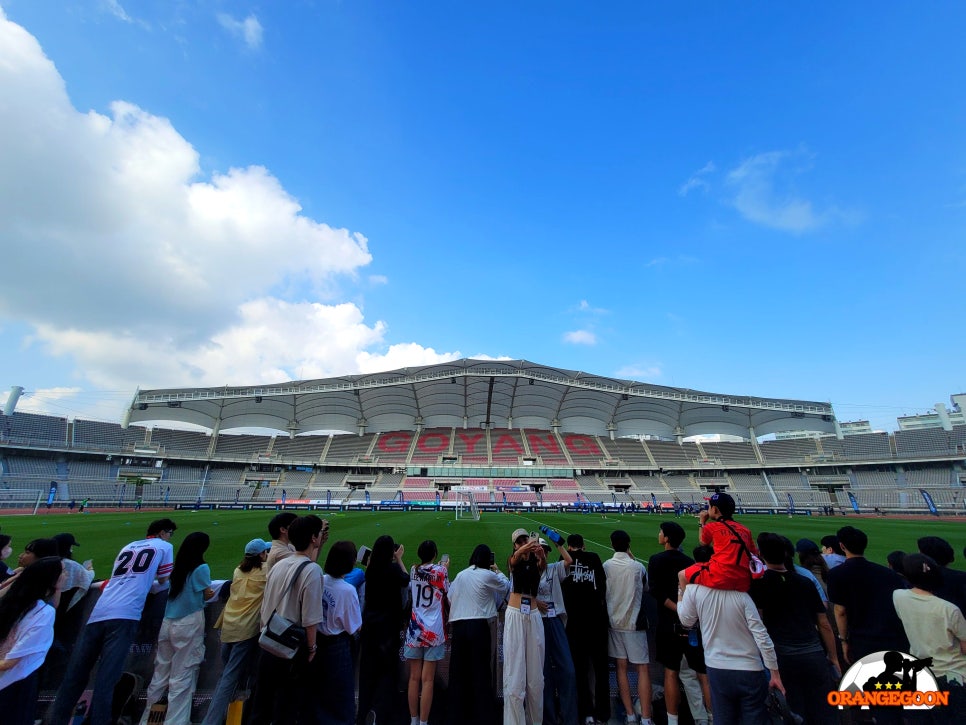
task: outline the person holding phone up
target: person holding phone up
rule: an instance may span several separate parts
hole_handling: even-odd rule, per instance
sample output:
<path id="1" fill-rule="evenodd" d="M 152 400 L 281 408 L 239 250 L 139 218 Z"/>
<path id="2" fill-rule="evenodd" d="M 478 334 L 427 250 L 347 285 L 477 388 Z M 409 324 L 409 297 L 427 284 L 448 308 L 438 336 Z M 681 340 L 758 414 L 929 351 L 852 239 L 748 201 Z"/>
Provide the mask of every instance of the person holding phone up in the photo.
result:
<path id="1" fill-rule="evenodd" d="M 451 722 L 489 724 L 493 722 L 495 699 L 493 687 L 493 666 L 495 662 L 494 633 L 496 628 L 497 604 L 505 600 L 510 588 L 509 580 L 496 565 L 492 550 L 485 544 L 478 544 L 471 555 L 468 568 L 460 571 L 452 582 L 448 594 L 452 627 L 450 670 L 450 684 Z M 482 653 L 490 653 L 491 657 L 484 657 Z"/>

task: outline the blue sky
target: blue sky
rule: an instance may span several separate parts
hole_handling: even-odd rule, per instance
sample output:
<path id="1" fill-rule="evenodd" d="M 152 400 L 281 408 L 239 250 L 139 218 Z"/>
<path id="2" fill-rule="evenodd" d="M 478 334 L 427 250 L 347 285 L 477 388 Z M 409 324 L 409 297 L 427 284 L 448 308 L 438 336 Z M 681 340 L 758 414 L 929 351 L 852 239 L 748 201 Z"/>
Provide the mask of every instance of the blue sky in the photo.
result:
<path id="1" fill-rule="evenodd" d="M 0 0 L 0 240 L 4 284 L 0 286 L 0 399 L 14 383 L 31 391 L 18 408 L 117 420 L 136 387 L 247 384 L 379 370 L 473 356 L 522 358 L 552 366 L 716 392 L 832 401 L 841 420 L 868 418 L 882 428 L 964 390 L 963 283 L 966 266 L 966 99 L 961 92 L 966 6 L 960 3 L 826 6 L 802 3 L 435 3 L 71 0 Z"/>

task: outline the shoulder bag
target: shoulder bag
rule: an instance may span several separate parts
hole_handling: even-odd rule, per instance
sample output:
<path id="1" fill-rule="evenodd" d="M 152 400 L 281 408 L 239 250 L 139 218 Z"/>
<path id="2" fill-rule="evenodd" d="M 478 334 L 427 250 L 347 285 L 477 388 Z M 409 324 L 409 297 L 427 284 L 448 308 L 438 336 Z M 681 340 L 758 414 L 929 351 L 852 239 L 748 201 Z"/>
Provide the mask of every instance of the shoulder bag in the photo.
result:
<path id="1" fill-rule="evenodd" d="M 305 628 L 278 614 L 277 607 L 272 613 L 266 625 L 262 630 L 258 642 L 260 647 L 267 652 L 281 659 L 293 659 L 298 650 L 306 642 Z M 313 562 L 305 561 L 296 570 L 284 592 L 282 600 L 289 594 L 304 568 Z"/>

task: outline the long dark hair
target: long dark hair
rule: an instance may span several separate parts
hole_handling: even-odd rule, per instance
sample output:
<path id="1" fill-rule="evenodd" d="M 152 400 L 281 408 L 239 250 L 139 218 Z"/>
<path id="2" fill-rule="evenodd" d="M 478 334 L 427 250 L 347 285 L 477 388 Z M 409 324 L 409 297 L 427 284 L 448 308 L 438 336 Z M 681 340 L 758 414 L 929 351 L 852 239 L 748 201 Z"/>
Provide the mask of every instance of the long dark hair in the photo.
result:
<path id="1" fill-rule="evenodd" d="M 262 558 L 261 554 L 245 554 L 241 562 L 238 567 L 243 573 L 248 573 L 255 569 L 261 569 L 263 564 Z"/>
<path id="2" fill-rule="evenodd" d="M 178 550 L 173 567 L 169 597 L 171 599 L 177 598 L 183 591 L 188 576 L 199 566 L 205 563 L 204 554 L 210 545 L 210 539 L 207 533 L 201 532 L 192 532 L 186 536 Z"/>
<path id="3" fill-rule="evenodd" d="M 491 550 L 489 546 L 485 544 L 478 544 L 475 548 L 470 558 L 469 563 L 471 566 L 475 566 L 479 568 L 489 568 L 491 564 Z"/>
<path id="4" fill-rule="evenodd" d="M 369 562 L 367 566 L 366 575 L 367 581 L 370 577 L 369 573 L 372 572 L 374 576 L 380 575 L 392 564 L 395 551 L 396 545 L 392 537 L 388 535 L 382 535 L 377 538 L 374 543 L 371 552 Z"/>
<path id="5" fill-rule="evenodd" d="M 5 640 L 19 620 L 40 600 L 48 598 L 53 592 L 64 568 L 61 559 L 55 555 L 39 559 L 25 568 L 11 586 L 4 597 L 0 601 L 0 641 Z"/>

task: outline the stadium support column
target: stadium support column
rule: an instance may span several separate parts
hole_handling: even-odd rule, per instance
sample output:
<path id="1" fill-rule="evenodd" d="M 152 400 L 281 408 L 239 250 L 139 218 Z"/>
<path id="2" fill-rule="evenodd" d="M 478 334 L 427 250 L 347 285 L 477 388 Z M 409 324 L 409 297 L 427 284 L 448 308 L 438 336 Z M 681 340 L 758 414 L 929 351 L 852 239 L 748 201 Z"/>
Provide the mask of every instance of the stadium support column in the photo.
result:
<path id="1" fill-rule="evenodd" d="M 935 408 L 937 413 L 943 430 L 946 431 L 952 431 L 952 425 L 946 408 L 943 403 L 936 403 Z"/>
<path id="2" fill-rule="evenodd" d="M 4 406 L 3 414 L 8 417 L 13 415 L 16 405 L 24 391 L 23 387 L 19 386 L 11 386 L 7 400 Z"/>
<path id="3" fill-rule="evenodd" d="M 618 426 L 613 422 L 615 421 L 610 421 L 607 426 L 608 435 L 610 440 L 613 441 L 615 440 L 616 431 Z"/>
<path id="4" fill-rule="evenodd" d="M 844 435 L 839 422 L 837 418 L 834 421 L 834 427 L 835 433 L 837 440 L 843 440 Z"/>
<path id="5" fill-rule="evenodd" d="M 359 437 L 365 436 L 368 423 L 366 419 L 363 417 L 358 420 L 359 432 Z"/>

